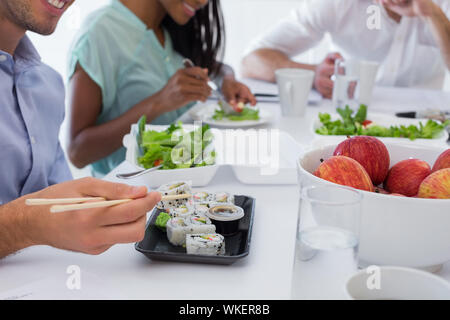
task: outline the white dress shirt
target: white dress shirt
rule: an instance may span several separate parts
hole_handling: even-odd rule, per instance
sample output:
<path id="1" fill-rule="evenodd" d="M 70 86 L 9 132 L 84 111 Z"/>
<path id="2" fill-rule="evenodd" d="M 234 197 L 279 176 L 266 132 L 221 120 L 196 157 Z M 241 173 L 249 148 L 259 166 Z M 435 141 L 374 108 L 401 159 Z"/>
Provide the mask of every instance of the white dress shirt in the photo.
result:
<path id="1" fill-rule="evenodd" d="M 383 6 L 376 5 L 372 0 L 303 0 L 297 9 L 293 10 L 290 16 L 281 21 L 267 32 L 251 43 L 246 53 L 263 48 L 278 49 L 292 58 L 304 52 L 318 44 L 326 34 L 330 34 L 334 49 L 342 54 L 344 58 L 376 61 L 380 63 L 380 67 L 377 79 L 377 84 L 383 86 L 415 87 L 441 89 L 445 78 L 446 68 L 439 50 L 427 22 L 420 18 L 415 18 L 402 17 L 400 24 L 390 18 Z M 450 0 L 434 0 L 442 9 L 450 18 Z"/>

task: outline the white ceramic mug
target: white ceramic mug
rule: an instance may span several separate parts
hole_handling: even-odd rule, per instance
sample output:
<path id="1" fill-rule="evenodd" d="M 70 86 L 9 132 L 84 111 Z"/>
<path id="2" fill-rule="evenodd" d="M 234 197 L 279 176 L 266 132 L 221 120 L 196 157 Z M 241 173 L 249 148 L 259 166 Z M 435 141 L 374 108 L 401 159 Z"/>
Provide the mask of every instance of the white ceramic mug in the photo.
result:
<path id="1" fill-rule="evenodd" d="M 347 68 L 347 74 L 358 77 L 359 81 L 359 103 L 364 104 L 368 106 L 371 103 L 373 90 L 375 83 L 379 66 L 379 62 L 369 61 L 363 61 L 354 59 L 350 59 L 345 61 Z"/>
<path id="2" fill-rule="evenodd" d="M 348 280 L 345 288 L 349 299 L 357 300 L 446 300 L 450 299 L 450 282 L 428 272 L 410 268 L 398 267 L 370 267 L 357 273 Z"/>
<path id="3" fill-rule="evenodd" d="M 306 112 L 306 108 L 308 101 L 308 97 L 312 87 L 315 73 L 310 70 L 288 68 L 283 69 L 278 69 L 275 73 L 279 91 L 282 115 L 285 117 L 303 117 Z"/>

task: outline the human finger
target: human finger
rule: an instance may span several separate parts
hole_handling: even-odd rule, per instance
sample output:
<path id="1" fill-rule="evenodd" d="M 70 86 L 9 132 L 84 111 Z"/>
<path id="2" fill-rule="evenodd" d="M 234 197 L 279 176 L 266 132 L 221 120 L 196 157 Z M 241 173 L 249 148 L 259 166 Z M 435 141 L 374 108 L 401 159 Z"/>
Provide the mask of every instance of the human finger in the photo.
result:
<path id="1" fill-rule="evenodd" d="M 92 196 L 104 197 L 108 200 L 127 199 L 133 199 L 140 198 L 146 196 L 147 192 L 147 188 L 144 186 L 132 186 L 125 184 L 108 182 L 100 179 L 90 178 L 90 177 L 72 181 L 74 185 L 73 187 L 78 188 L 81 194 Z"/>
<path id="2" fill-rule="evenodd" d="M 106 210 L 97 211 L 94 215 L 94 219 L 97 221 L 99 226 L 105 226 L 123 224 L 129 223 L 137 220 L 144 216 L 146 216 L 147 212 L 151 211 L 161 199 L 161 194 L 157 192 L 150 192 L 146 197 L 134 200 L 130 202 L 109 208 Z"/>
<path id="3" fill-rule="evenodd" d="M 319 76 L 324 77 L 330 78 L 335 72 L 335 69 L 333 65 L 322 65 L 318 70 L 318 72 Z"/>
<path id="4" fill-rule="evenodd" d="M 184 74 L 192 78 L 201 79 L 199 80 L 207 81 L 209 80 L 208 73 L 208 71 L 209 70 L 198 67 L 192 67 L 190 68 L 182 69 Z"/>
<path id="5" fill-rule="evenodd" d="M 343 59 L 343 56 L 338 52 L 333 52 L 328 54 L 325 60 L 328 64 L 334 64 L 337 59 Z"/>
<path id="6" fill-rule="evenodd" d="M 145 232 L 146 221 L 147 221 L 145 216 L 143 216 L 135 221 L 129 223 L 118 225 L 106 226 L 102 228 L 98 235 L 105 242 L 110 244 L 129 243 L 139 242 L 144 238 Z"/>
<path id="7" fill-rule="evenodd" d="M 239 102 L 243 102 L 245 104 L 249 103 L 254 106 L 257 102 L 255 97 L 247 86 L 242 86 L 239 95 Z"/>
<path id="8" fill-rule="evenodd" d="M 211 95 L 211 91 L 209 87 L 207 87 L 199 85 L 186 84 L 180 89 L 180 93 L 186 98 L 187 96 L 191 96 L 193 95 L 199 97 L 203 100 L 209 98 Z"/>

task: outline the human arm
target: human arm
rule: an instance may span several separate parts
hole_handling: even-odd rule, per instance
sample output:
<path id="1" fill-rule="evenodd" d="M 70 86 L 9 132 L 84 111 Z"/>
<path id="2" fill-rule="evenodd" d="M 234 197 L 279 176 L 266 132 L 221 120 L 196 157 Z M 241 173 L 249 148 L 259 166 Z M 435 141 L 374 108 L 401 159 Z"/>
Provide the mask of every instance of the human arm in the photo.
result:
<path id="1" fill-rule="evenodd" d="M 313 87 L 326 98 L 332 98 L 333 82 L 330 77 L 334 74 L 334 64 L 337 59 L 342 59 L 342 55 L 338 53 L 330 53 L 319 65 L 312 65 L 299 63 L 292 60 L 286 55 L 280 51 L 273 49 L 260 49 L 251 53 L 244 58 L 242 68 L 244 76 L 266 81 L 275 82 L 275 70 L 282 68 L 296 68 L 310 70 L 315 72 Z"/>
<path id="2" fill-rule="evenodd" d="M 448 69 L 450 69 L 450 20 L 440 6 L 435 3 L 431 0 L 378 0 L 379 3 L 383 5 L 388 9 L 396 13 L 401 16 L 424 18 L 430 28 L 434 39 L 440 49 L 443 59 L 446 64 Z"/>
<path id="3" fill-rule="evenodd" d="M 264 81 L 275 82 L 275 70 L 283 68 L 297 68 L 315 71 L 317 65 L 304 64 L 296 62 L 280 50 L 268 48 L 262 48 L 254 51 L 245 56 L 242 61 L 241 68 L 242 76 Z"/>
<path id="4" fill-rule="evenodd" d="M 434 9 L 432 14 L 426 18 L 431 28 L 436 41 L 441 51 L 442 56 L 446 65 L 449 71 L 450 69 L 450 21 L 444 13 L 438 6 L 434 5 Z"/>
<path id="5" fill-rule="evenodd" d="M 311 70 L 316 72 L 316 77 L 314 81 L 314 86 L 320 93 L 326 97 L 331 97 L 329 86 L 332 86 L 330 70 L 334 68 L 334 62 L 328 57 L 318 64 L 314 64 L 302 63 L 295 60 L 296 56 L 307 51 L 317 45 L 323 38 L 326 33 L 334 30 L 341 15 L 348 11 L 348 7 L 340 7 L 332 1 L 320 1 L 303 1 L 298 9 L 294 10 L 289 17 L 281 21 L 258 39 L 251 44 L 241 63 L 241 71 L 243 76 L 271 82 L 275 82 L 275 70 L 282 68 L 297 68 Z M 330 69 L 330 62 L 333 63 Z"/>
<path id="6" fill-rule="evenodd" d="M 142 240 L 145 232 L 146 213 L 152 209 L 160 199 L 160 193 L 148 193 L 146 187 L 134 187 L 123 184 L 112 183 L 92 178 L 85 178 L 51 186 L 38 192 L 19 198 L 0 207 L 0 258 L 4 257 L 17 251 L 35 245 L 47 245 L 62 249 L 90 254 L 100 254 L 116 243 L 132 243 Z M 26 206 L 25 200 L 31 198 L 54 198 L 85 197 L 88 196 L 103 197 L 107 199 L 136 199 L 131 202 L 112 207 L 82 210 L 54 214 L 49 212 L 49 206 Z"/>

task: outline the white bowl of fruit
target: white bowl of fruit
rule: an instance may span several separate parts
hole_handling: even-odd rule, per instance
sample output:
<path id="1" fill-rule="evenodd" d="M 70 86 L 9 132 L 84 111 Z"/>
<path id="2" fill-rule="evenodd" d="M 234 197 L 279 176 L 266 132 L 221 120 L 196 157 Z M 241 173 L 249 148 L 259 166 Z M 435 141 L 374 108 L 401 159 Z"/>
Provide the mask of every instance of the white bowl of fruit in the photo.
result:
<path id="1" fill-rule="evenodd" d="M 361 266 L 374 265 L 392 265 L 421 268 L 433 271 L 438 270 L 445 262 L 450 261 L 450 149 L 393 143 L 384 143 L 373 137 L 360 136 L 347 139 L 338 145 L 329 145 L 305 153 L 298 162 L 298 176 L 300 188 L 313 185 L 341 184 L 359 189 L 363 192 L 362 215 L 359 254 Z"/>

